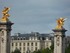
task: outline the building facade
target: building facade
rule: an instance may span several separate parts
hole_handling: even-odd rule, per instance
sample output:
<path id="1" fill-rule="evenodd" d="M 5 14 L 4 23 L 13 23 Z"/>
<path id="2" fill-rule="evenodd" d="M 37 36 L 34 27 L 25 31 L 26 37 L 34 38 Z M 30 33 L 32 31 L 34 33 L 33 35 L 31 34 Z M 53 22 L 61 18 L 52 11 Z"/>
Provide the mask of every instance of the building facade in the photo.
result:
<path id="1" fill-rule="evenodd" d="M 13 36 L 11 36 L 11 52 L 12 52 L 16 49 L 18 49 L 22 52 L 20 53 L 25 53 L 30 52 L 30 53 L 37 50 L 45 48 L 48 48 L 46 47 L 50 48 L 51 44 L 51 36 L 48 34 L 41 34 L 37 32 L 32 32 L 28 34 L 22 34 L 18 33 Z"/>

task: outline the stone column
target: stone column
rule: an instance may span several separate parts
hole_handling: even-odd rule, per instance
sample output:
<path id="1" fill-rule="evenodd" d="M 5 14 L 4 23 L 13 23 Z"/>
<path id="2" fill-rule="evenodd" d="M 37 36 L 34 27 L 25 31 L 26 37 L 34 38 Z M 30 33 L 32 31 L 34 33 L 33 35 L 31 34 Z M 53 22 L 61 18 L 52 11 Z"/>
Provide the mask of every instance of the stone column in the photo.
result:
<path id="1" fill-rule="evenodd" d="M 9 19 L 8 17 L 10 16 L 8 13 L 10 9 L 11 8 L 5 7 L 3 11 L 2 12 L 3 15 L 1 19 L 0 20 L 0 30 L 1 28 L 0 35 L 0 53 L 10 53 L 10 39 L 11 31 L 11 27 L 13 24 Z"/>
<path id="2" fill-rule="evenodd" d="M 65 32 L 68 30 L 62 29 L 53 29 L 54 33 L 54 53 L 65 53 Z"/>

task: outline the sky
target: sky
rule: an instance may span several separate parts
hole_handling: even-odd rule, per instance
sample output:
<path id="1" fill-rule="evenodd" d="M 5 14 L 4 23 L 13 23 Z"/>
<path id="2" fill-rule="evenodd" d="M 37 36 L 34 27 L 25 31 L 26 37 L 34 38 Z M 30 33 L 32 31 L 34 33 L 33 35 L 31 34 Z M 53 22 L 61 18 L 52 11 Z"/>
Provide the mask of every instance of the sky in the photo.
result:
<path id="1" fill-rule="evenodd" d="M 56 19 L 61 18 L 59 17 L 67 18 L 67 20 L 65 22 L 64 28 L 67 30 L 69 30 L 65 33 L 68 35 L 70 35 L 70 32 L 69 34 L 70 30 L 70 0 L 0 0 L 0 19 L 2 16 L 2 11 L 4 8 L 5 7 L 9 7 L 12 9 L 9 11 L 10 17 L 9 18 L 14 24 L 12 27 L 12 34 L 20 32 L 18 33 L 28 33 L 32 32 L 47 33 L 53 33 L 52 29 L 54 29 L 55 28 L 57 24 L 56 23 Z"/>

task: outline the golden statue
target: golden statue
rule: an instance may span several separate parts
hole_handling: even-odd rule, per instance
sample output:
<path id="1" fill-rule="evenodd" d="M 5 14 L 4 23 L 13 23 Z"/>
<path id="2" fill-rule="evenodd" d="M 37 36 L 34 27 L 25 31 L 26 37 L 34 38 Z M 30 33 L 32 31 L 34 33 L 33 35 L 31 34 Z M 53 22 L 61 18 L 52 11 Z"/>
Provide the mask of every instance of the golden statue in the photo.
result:
<path id="1" fill-rule="evenodd" d="M 59 18 L 58 20 L 57 18 L 57 24 L 56 29 L 65 29 L 63 28 L 64 22 L 64 21 L 67 19 L 63 18 Z"/>
<path id="2" fill-rule="evenodd" d="M 8 18 L 10 15 L 8 13 L 10 9 L 11 8 L 5 7 L 3 11 L 2 10 L 3 16 L 1 20 L 4 21 L 8 21 L 9 19 Z"/>

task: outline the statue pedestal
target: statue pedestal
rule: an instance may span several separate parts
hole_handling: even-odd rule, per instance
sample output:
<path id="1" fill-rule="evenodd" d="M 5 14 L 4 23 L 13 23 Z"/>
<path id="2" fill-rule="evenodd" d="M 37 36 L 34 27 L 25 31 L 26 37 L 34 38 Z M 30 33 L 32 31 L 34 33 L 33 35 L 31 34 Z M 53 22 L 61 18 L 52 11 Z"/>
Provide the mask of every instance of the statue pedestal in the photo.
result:
<path id="1" fill-rule="evenodd" d="M 68 30 L 62 29 L 53 29 L 54 35 L 54 53 L 65 53 L 65 32 Z"/>

